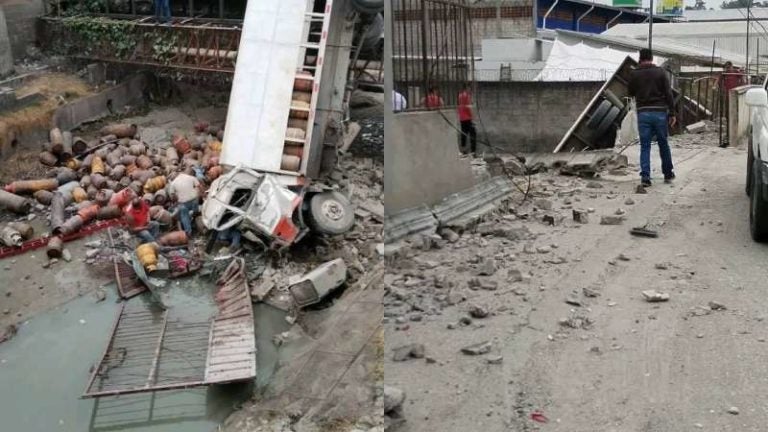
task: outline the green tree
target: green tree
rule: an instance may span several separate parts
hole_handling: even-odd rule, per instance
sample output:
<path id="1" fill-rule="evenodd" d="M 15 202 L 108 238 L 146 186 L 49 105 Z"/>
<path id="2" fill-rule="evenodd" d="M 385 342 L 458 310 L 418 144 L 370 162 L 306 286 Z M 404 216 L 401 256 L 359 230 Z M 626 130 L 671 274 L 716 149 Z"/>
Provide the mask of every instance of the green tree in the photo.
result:
<path id="1" fill-rule="evenodd" d="M 747 8 L 749 6 L 755 6 L 757 3 L 752 0 L 731 0 L 729 1 L 724 1 L 721 5 L 721 9 Z"/>

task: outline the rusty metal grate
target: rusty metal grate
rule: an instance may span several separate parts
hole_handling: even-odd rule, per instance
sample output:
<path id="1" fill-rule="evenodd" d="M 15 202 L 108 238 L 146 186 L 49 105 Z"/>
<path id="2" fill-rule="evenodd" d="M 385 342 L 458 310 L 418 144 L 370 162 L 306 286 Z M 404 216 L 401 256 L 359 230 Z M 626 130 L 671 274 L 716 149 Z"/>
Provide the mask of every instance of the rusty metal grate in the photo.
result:
<path id="1" fill-rule="evenodd" d="M 185 388 L 253 379 L 256 375 L 256 352 L 252 306 L 243 259 L 235 259 L 217 282 L 216 302 L 219 310 L 213 320 L 196 321 L 182 318 L 177 309 L 164 309 L 151 302 L 137 301 L 123 302 L 110 332 L 109 341 L 97 367 L 93 370 L 83 396 L 87 398 Z"/>

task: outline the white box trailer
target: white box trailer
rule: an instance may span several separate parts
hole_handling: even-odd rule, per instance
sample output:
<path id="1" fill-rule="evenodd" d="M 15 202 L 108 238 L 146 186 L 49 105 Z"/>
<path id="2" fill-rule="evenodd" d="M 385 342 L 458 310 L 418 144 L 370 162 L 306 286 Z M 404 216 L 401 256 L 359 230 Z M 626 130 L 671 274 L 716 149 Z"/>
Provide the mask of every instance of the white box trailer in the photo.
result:
<path id="1" fill-rule="evenodd" d="M 209 229 L 218 230 L 237 228 L 255 233 L 273 245 L 284 246 L 299 240 L 310 228 L 325 234 L 340 234 L 353 227 L 354 210 L 344 195 L 310 183 L 319 174 L 326 142 L 343 138 L 342 126 L 349 65 L 353 51 L 354 22 L 349 19 L 353 11 L 375 12 L 377 5 L 384 6 L 381 0 L 252 0 L 247 3 L 228 111 L 220 161 L 231 172 L 212 184 L 203 208 L 204 222 Z M 280 204 L 265 197 L 281 196 Z"/>

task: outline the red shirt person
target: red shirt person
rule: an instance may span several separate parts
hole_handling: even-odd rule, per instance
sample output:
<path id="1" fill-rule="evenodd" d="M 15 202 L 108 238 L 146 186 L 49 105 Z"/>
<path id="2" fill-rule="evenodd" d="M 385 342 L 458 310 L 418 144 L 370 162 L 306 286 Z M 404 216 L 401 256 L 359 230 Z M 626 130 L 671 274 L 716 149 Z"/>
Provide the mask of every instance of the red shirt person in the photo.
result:
<path id="1" fill-rule="evenodd" d="M 433 109 L 432 110 L 441 108 L 444 104 L 442 97 L 440 97 L 439 93 L 436 87 L 430 87 L 428 93 L 425 98 L 422 99 L 422 105 L 429 109 Z"/>
<path id="2" fill-rule="evenodd" d="M 131 204 L 126 207 L 124 211 L 126 223 L 130 231 L 134 233 L 144 242 L 153 242 L 159 234 L 159 222 L 150 220 L 149 204 L 141 198 L 134 198 Z"/>
<path id="3" fill-rule="evenodd" d="M 476 155 L 477 151 L 477 147 L 476 130 L 473 122 L 472 99 L 469 84 L 464 84 L 458 96 L 458 106 L 457 111 L 458 117 L 461 127 L 461 142 L 460 151 L 465 154 L 470 153 Z M 466 138 L 470 137 L 470 148 L 466 149 Z"/>

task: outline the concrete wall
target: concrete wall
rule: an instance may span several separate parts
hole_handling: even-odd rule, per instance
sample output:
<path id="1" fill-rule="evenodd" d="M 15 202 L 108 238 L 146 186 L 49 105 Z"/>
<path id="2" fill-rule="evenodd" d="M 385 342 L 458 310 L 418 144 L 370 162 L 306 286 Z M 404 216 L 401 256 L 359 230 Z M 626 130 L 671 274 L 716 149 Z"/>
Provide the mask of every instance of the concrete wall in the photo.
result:
<path id="1" fill-rule="evenodd" d="M 746 91 L 752 88 L 761 88 L 761 86 L 751 85 L 745 85 L 731 90 L 728 109 L 729 111 L 729 125 L 728 136 L 730 145 L 735 146 L 740 145 L 744 140 L 748 139 L 748 133 L 751 117 L 750 109 L 745 102 Z"/>
<path id="2" fill-rule="evenodd" d="M 79 99 L 57 109 L 52 118 L 52 127 L 58 127 L 64 130 L 70 130 L 86 122 L 101 118 L 122 110 L 125 105 L 135 105 L 143 102 L 144 92 L 148 84 L 147 75 L 139 74 L 132 77 L 121 84 L 96 94 Z"/>
<path id="3" fill-rule="evenodd" d="M 36 42 L 36 18 L 44 14 L 44 4 L 42 0 L 0 0 L 0 6 L 4 10 L 12 52 L 15 59 L 19 59 L 25 56 L 27 46 Z"/>
<path id="4" fill-rule="evenodd" d="M 475 120 L 479 139 L 484 140 L 486 130 L 488 139 L 493 146 L 509 152 L 529 152 L 552 151 L 597 91 L 602 86 L 602 82 L 479 82 L 475 99 L 479 115 Z"/>
<path id="5" fill-rule="evenodd" d="M 401 210 L 417 206 L 421 204 L 434 205 L 447 195 L 470 188 L 475 183 L 468 159 L 460 159 L 457 142 L 457 133 L 438 112 L 414 112 L 394 114 L 385 135 L 385 212 L 389 215 Z M 458 123 L 455 114 L 449 117 L 453 123 Z"/>

